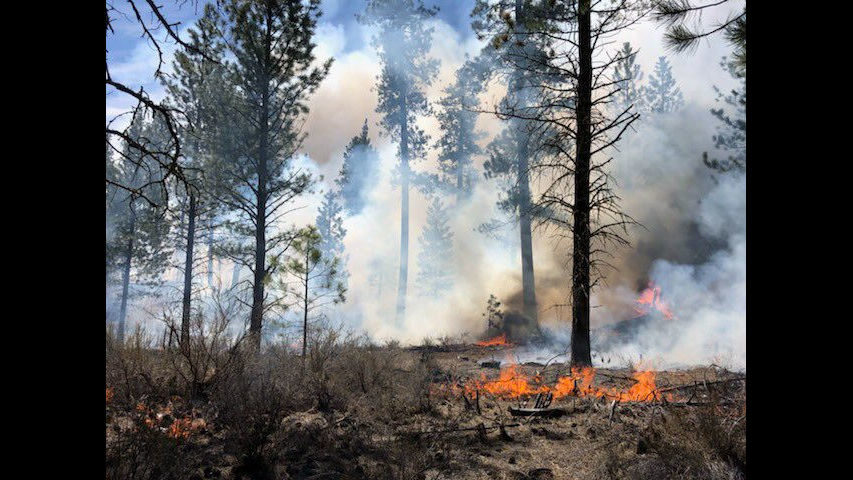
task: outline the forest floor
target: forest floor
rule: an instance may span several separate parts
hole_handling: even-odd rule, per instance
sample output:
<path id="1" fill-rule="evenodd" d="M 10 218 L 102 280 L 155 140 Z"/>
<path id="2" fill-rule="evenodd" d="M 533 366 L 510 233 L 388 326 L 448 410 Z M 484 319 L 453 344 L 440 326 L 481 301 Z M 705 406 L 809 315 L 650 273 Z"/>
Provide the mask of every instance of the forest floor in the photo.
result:
<path id="1" fill-rule="evenodd" d="M 530 394 L 511 399 L 483 391 L 479 398 L 464 395 L 458 387 L 474 379 L 494 379 L 500 369 L 484 367 L 482 361 L 511 361 L 512 348 L 450 345 L 409 348 L 364 346 L 350 348 L 309 364 L 307 373 L 298 373 L 292 358 L 273 355 L 262 369 L 232 377 L 203 395 L 181 394 L 179 365 L 169 362 L 179 373 L 175 378 L 157 351 L 131 353 L 121 348 L 108 353 L 106 424 L 107 436 L 107 478 L 253 478 L 308 479 L 331 478 L 446 479 L 738 478 L 742 478 L 745 470 L 745 381 L 742 375 L 713 365 L 683 370 L 655 372 L 655 386 L 663 400 L 615 402 L 607 397 L 569 395 L 554 399 L 550 407 L 564 410 L 560 418 L 512 417 L 508 407 L 532 406 Z M 635 372 L 627 368 L 596 368 L 593 387 L 615 391 L 630 389 Z M 570 372 L 563 363 L 517 365 L 517 373 L 549 383 Z M 282 377 L 279 369 L 288 369 L 288 376 Z"/>

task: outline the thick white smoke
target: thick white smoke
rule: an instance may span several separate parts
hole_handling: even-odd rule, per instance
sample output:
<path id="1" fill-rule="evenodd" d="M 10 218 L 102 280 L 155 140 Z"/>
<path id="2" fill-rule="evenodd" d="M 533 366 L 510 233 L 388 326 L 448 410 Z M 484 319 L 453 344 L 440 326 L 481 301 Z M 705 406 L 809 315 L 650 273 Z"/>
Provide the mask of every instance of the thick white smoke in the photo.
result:
<path id="1" fill-rule="evenodd" d="M 686 59 L 673 56 L 673 69 L 688 102 L 680 112 L 655 117 L 644 116 L 613 153 L 613 170 L 624 210 L 647 228 L 631 230 L 632 248 L 615 251 L 617 271 L 609 272 L 607 285 L 593 292 L 592 328 L 597 328 L 631 318 L 633 301 L 649 279 L 659 285 L 675 316 L 669 328 L 640 330 L 628 344 L 604 355 L 658 360 L 658 366 L 706 363 L 716 358 L 734 366 L 745 366 L 745 178 L 741 175 L 714 173 L 701 163 L 701 153 L 712 149 L 715 120 L 708 111 L 713 106 L 711 82 Z M 478 225 L 500 215 L 495 206 L 499 185 L 480 178 L 470 198 L 458 207 L 452 195 L 445 198 L 453 234 L 454 286 L 443 299 L 420 297 L 416 286 L 418 239 L 424 224 L 427 199 L 413 188 L 410 192 L 409 292 L 405 322 L 395 325 L 394 307 L 397 293 L 400 241 L 400 190 L 392 185 L 391 173 L 396 163 L 396 144 L 378 134 L 374 85 L 380 62 L 371 47 L 344 54 L 341 29 L 329 26 L 319 29 L 320 57 L 335 56 L 331 73 L 311 99 L 305 130 L 309 135 L 296 165 L 324 178 L 312 194 L 297 199 L 302 208 L 290 215 L 283 226 L 313 224 L 323 189 L 333 188 L 346 143 L 359 132 L 366 117 L 380 160 L 378 186 L 367 194 L 364 211 L 344 220 L 349 277 L 346 303 L 327 310 L 328 316 L 363 331 L 376 340 L 395 339 L 414 344 L 425 338 L 470 333 L 469 340 L 485 331 L 486 323 L 481 315 L 490 293 L 511 306 L 522 288 L 518 232 L 509 224 L 498 239 L 475 231 Z M 534 233 L 534 261 L 540 316 L 558 339 L 568 345 L 569 308 L 552 308 L 566 302 L 570 279 L 565 269 L 572 245 L 556 244 L 540 232 Z M 476 55 L 480 44 L 472 37 L 463 38 L 443 21 L 435 20 L 433 55 L 442 61 L 438 80 L 425 92 L 432 102 L 438 99 L 467 54 Z M 699 51 L 705 69 L 713 69 L 714 82 L 724 89 L 725 72 L 716 72 L 718 54 Z M 499 131 L 500 123 L 492 116 L 482 114 L 477 124 L 487 133 L 483 146 Z M 640 63 L 648 73 L 659 51 L 641 44 Z M 435 171 L 435 151 L 431 148 L 426 158 L 413 163 L 414 169 Z M 147 321 L 149 306 L 132 306 L 128 330 L 135 321 Z M 427 117 L 418 123 L 434 140 L 439 134 L 436 119 Z M 231 281 L 231 263 L 224 260 L 217 276 L 226 286 Z M 502 96 L 497 86 L 482 96 L 491 105 Z M 651 30 L 641 38 L 660 37 Z M 474 165 L 481 169 L 484 158 L 477 158 Z M 365 39 L 373 32 L 363 27 Z"/>
<path id="2" fill-rule="evenodd" d="M 701 161 L 701 152 L 709 150 L 715 121 L 706 108 L 689 103 L 682 111 L 642 119 L 636 131 L 631 133 L 620 146 L 615 169 L 625 210 L 644 225 L 646 229 L 635 229 L 632 235 L 633 247 L 623 252 L 618 271 L 612 274 L 612 286 L 596 295 L 606 308 L 593 312 L 593 327 L 628 318 L 639 289 L 649 280 L 659 287 L 675 318 L 665 323 L 654 322 L 638 330 L 629 344 L 612 353 L 627 357 L 655 360 L 658 365 L 686 365 L 718 361 L 734 367 L 745 367 L 746 275 L 745 175 L 738 173 L 719 174 L 707 168 Z"/>

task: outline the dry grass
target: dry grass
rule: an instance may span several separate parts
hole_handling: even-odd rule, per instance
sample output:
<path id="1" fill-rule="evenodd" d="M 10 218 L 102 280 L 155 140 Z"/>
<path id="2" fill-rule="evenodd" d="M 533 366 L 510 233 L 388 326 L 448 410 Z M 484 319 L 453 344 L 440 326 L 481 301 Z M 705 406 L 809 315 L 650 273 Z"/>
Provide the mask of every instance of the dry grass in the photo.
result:
<path id="1" fill-rule="evenodd" d="M 495 479 L 675 478 L 742 479 L 745 462 L 744 390 L 740 385 L 718 386 L 693 398 L 706 406 L 618 405 L 611 420 L 608 404 L 582 399 L 562 399 L 559 404 L 570 413 L 557 419 L 520 419 L 508 416 L 507 408 L 515 402 L 481 396 L 479 412 L 459 395 L 435 393 L 434 384 L 448 384 L 487 372 L 478 365 L 479 360 L 505 357 L 508 351 L 454 345 L 448 340 L 407 350 L 397 344 L 375 345 L 363 338 L 328 329 L 315 333 L 306 360 L 284 347 L 272 347 L 260 355 L 251 355 L 227 341 L 193 341 L 189 351 L 156 349 L 139 331 L 121 346 L 108 337 L 106 377 L 112 395 L 107 404 L 107 478 L 202 478 Z M 659 373 L 659 386 L 712 382 L 731 374 L 716 367 L 688 371 Z M 602 370 L 601 382 L 620 382 L 627 369 Z M 564 366 L 553 365 L 541 373 L 548 375 Z M 181 425 L 184 435 L 170 435 Z M 206 367 L 193 369 L 190 362 Z"/>

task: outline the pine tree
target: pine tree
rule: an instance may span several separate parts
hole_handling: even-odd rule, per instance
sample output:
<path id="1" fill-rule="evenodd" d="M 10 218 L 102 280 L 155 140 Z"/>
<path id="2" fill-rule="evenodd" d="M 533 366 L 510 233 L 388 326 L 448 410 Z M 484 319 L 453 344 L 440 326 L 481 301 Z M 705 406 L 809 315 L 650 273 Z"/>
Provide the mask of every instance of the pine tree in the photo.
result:
<path id="1" fill-rule="evenodd" d="M 175 53 L 172 79 L 164 82 L 169 95 L 167 103 L 183 112 L 189 123 L 181 125 L 179 134 L 186 156 L 186 174 L 190 184 L 190 188 L 178 188 L 173 196 L 179 213 L 179 227 L 175 232 L 184 251 L 184 258 L 179 268 L 183 270 L 183 291 L 180 333 L 180 345 L 186 348 L 189 337 L 194 275 L 198 253 L 197 238 L 207 233 L 209 265 L 213 258 L 213 226 L 219 205 L 210 191 L 208 182 L 216 173 L 214 156 L 218 154 L 216 136 L 219 129 L 216 124 L 222 111 L 229 107 L 233 94 L 225 76 L 225 67 L 221 62 L 224 46 L 219 34 L 221 19 L 215 7 L 209 4 L 195 26 L 189 29 L 189 44 L 194 48 Z"/>
<path id="2" fill-rule="evenodd" d="M 315 222 L 320 241 L 317 247 L 324 258 L 339 258 L 339 263 L 335 277 L 335 283 L 341 283 L 346 288 L 348 273 L 346 269 L 346 262 L 345 247 L 343 242 L 346 232 L 344 228 L 342 215 L 343 209 L 338 193 L 330 190 L 324 195 L 323 200 L 318 210 L 318 214 Z"/>
<path id="3" fill-rule="evenodd" d="M 485 135 L 481 132 L 475 130 L 477 115 L 476 110 L 480 104 L 477 95 L 482 89 L 482 76 L 474 62 L 466 61 L 456 74 L 456 81 L 444 90 L 444 96 L 439 103 L 443 107 L 437 115 L 442 133 L 437 142 L 439 168 L 442 173 L 441 182 L 445 189 L 456 194 L 457 204 L 471 193 L 477 177 L 476 171 L 473 166 L 473 157 L 482 153 L 477 141 Z"/>
<path id="4" fill-rule="evenodd" d="M 559 230 L 558 237 L 571 237 L 571 298 L 572 312 L 571 365 L 576 366 L 591 366 L 590 320 L 591 292 L 601 277 L 601 269 L 607 267 L 611 247 L 627 246 L 626 234 L 628 226 L 634 223 L 619 207 L 607 168 L 610 150 L 639 115 L 630 111 L 612 112 L 613 83 L 611 74 L 621 56 L 606 52 L 609 38 L 638 21 L 644 11 L 642 2 L 619 2 L 615 4 L 581 0 L 577 2 L 542 2 L 543 15 L 536 16 L 537 22 L 523 22 L 530 37 L 548 39 L 545 56 L 520 51 L 519 68 L 537 75 L 546 74 L 553 84 L 533 84 L 524 106 L 502 105 L 501 116 L 524 120 L 547 128 L 542 143 L 548 154 L 548 161 L 534 163 L 531 167 L 542 181 L 536 204 L 543 212 L 550 210 L 548 222 Z M 507 20 L 506 30 L 513 30 L 512 22 Z M 537 134 L 543 130 L 526 129 Z M 515 5 L 528 4 L 520 0 Z"/>
<path id="5" fill-rule="evenodd" d="M 116 161 L 111 157 L 107 160 L 115 163 L 108 169 L 106 258 L 108 266 L 108 273 L 118 268 L 121 274 L 119 282 L 121 287 L 117 337 L 119 343 L 124 341 L 126 320 L 132 283 L 140 287 L 155 286 L 162 282 L 162 275 L 172 254 L 169 244 L 170 223 L 163 221 L 165 200 L 165 193 L 157 188 L 144 198 L 132 192 L 145 190 L 145 186 L 162 181 L 161 172 L 155 167 L 157 161 L 150 158 L 149 151 L 156 151 L 164 142 L 161 122 L 135 118 L 128 131 L 136 141 L 143 144 L 145 149 L 136 148 L 134 143 L 126 142 L 119 155 L 122 160 Z"/>
<path id="6" fill-rule="evenodd" d="M 737 60 L 729 62 L 724 56 L 721 64 L 733 77 L 739 81 L 739 86 L 725 95 L 715 86 L 718 102 L 722 101 L 727 107 L 711 109 L 711 113 L 719 122 L 716 135 L 713 136 L 715 147 L 730 153 L 726 159 L 709 159 L 707 152 L 703 152 L 703 161 L 708 167 L 721 172 L 735 171 L 744 172 L 746 168 L 746 90 L 745 67 L 741 69 Z"/>
<path id="7" fill-rule="evenodd" d="M 449 219 L 446 208 L 439 199 L 435 198 L 428 207 L 427 212 L 426 224 L 419 239 L 420 252 L 418 256 L 418 271 L 417 282 L 420 294 L 432 298 L 439 298 L 451 288 L 453 279 L 452 270 L 453 264 L 452 253 L 453 234 L 447 224 Z"/>
<path id="8" fill-rule="evenodd" d="M 670 65 L 665 56 L 661 56 L 655 66 L 653 73 L 650 74 L 648 84 L 645 89 L 645 103 L 648 111 L 654 113 L 666 113 L 673 112 L 681 108 L 684 103 L 682 95 L 673 77 Z"/>
<path id="9" fill-rule="evenodd" d="M 645 89 L 640 83 L 643 77 L 640 65 L 636 63 L 636 51 L 632 49 L 630 42 L 625 42 L 622 49 L 619 53 L 620 59 L 617 64 L 614 73 L 614 81 L 619 89 L 616 100 L 616 105 L 617 109 L 624 110 L 633 104 L 636 111 L 641 111 L 644 109 Z"/>
<path id="10" fill-rule="evenodd" d="M 307 353 L 309 323 L 317 310 L 327 305 L 345 301 L 346 286 L 338 279 L 338 266 L 341 259 L 331 256 L 324 256 L 321 251 L 322 238 L 316 227 L 310 226 L 301 230 L 293 242 L 293 246 L 286 265 L 286 271 L 291 280 L 290 285 L 295 285 L 295 289 L 283 286 L 282 290 L 288 290 L 295 299 L 294 305 L 301 310 L 303 338 L 302 352 L 303 362 Z"/>
<path id="11" fill-rule="evenodd" d="M 523 313 L 535 322 L 538 318 L 533 257 L 532 229 L 538 208 L 532 200 L 530 188 L 530 172 L 543 152 L 544 133 L 538 124 L 529 120 L 532 96 L 537 86 L 550 84 L 550 77 L 541 67 L 547 64 L 547 56 L 550 49 L 547 37 L 530 35 L 531 28 L 544 28 L 550 21 L 546 15 L 550 6 L 522 0 L 477 0 L 471 15 L 474 19 L 472 26 L 479 36 L 490 40 L 481 53 L 478 62 L 493 75 L 503 75 L 506 79 L 508 90 L 498 110 L 517 112 L 515 117 L 501 117 L 508 120 L 506 130 L 488 147 L 490 159 L 484 166 L 487 178 L 508 177 L 511 188 L 500 200 L 501 209 L 513 212 L 518 218 L 522 275 Z"/>
<path id="12" fill-rule="evenodd" d="M 433 28 L 427 27 L 425 22 L 436 14 L 436 8 L 426 8 L 421 0 L 370 0 L 364 15 L 359 17 L 362 22 L 377 27 L 378 32 L 373 39 L 373 45 L 378 50 L 382 65 L 377 88 L 379 99 L 377 111 L 382 114 L 381 125 L 385 133 L 398 141 L 399 164 L 397 170 L 401 192 L 401 218 L 400 263 L 396 312 L 397 322 L 403 321 L 405 314 L 408 279 L 409 215 L 409 192 L 410 182 L 425 190 L 430 187 L 429 178 L 411 170 L 410 163 L 424 157 L 428 136 L 415 123 L 417 116 L 429 112 L 427 99 L 423 90 L 434 80 L 438 70 L 438 61 L 427 56 L 431 45 Z"/>
<path id="13" fill-rule="evenodd" d="M 365 197 L 377 185 L 379 160 L 378 155 L 368 136 L 368 126 L 367 119 L 365 119 L 360 135 L 353 137 L 347 146 L 344 155 L 344 160 L 339 175 L 335 182 L 340 191 L 340 196 L 343 202 L 343 207 L 347 215 L 357 215 L 362 211 L 365 205 Z"/>
<path id="14" fill-rule="evenodd" d="M 233 143 L 221 170 L 228 173 L 229 182 L 222 181 L 221 201 L 240 216 L 227 224 L 234 239 L 223 250 L 223 254 L 249 268 L 253 274 L 250 322 L 250 345 L 259 350 L 264 313 L 279 304 L 282 298 L 267 298 L 265 286 L 297 232 L 276 227 L 288 211 L 287 206 L 313 182 L 310 176 L 292 168 L 291 160 L 305 138 L 299 126 L 308 109 L 307 100 L 330 70 L 331 60 L 320 63 L 315 62 L 313 37 L 319 12 L 319 0 L 269 0 L 253 2 L 229 0 L 223 2 L 227 20 L 223 30 L 234 59 L 229 65 L 237 90 L 236 114 L 231 116 L 234 123 L 226 135 Z"/>

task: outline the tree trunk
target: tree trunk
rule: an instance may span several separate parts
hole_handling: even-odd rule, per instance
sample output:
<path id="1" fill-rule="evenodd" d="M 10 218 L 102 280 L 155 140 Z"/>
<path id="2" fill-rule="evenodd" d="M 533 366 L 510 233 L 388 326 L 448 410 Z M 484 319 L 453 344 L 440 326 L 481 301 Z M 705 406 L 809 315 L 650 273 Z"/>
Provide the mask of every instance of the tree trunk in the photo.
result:
<path id="1" fill-rule="evenodd" d="M 231 289 L 235 288 L 239 281 L 241 269 L 241 265 L 237 263 L 235 263 L 232 270 Z"/>
<path id="2" fill-rule="evenodd" d="M 529 132 L 523 131 L 517 145 L 517 170 L 519 190 L 519 221 L 522 270 L 523 306 L 524 314 L 538 325 L 538 313 L 535 290 L 535 282 L 532 247 L 531 204 L 529 181 Z M 515 9 L 518 31 L 523 36 L 526 30 L 523 19 L 523 4 L 522 0 L 516 0 Z M 524 98 L 526 91 L 522 70 L 518 68 L 515 77 L 517 92 Z"/>
<path id="3" fill-rule="evenodd" d="M 522 262 L 522 278 L 524 314 L 538 324 L 538 312 L 536 298 L 532 246 L 531 207 L 529 184 L 528 139 L 524 135 L 519 143 L 518 160 L 517 166 L 520 191 L 519 212 L 521 254 Z"/>
<path id="4" fill-rule="evenodd" d="M 396 322 L 399 324 L 404 322 L 405 316 L 407 289 L 408 259 L 409 229 L 409 169 L 408 146 L 408 125 L 406 95 L 405 87 L 402 95 L 403 101 L 401 108 L 401 144 L 400 148 L 401 156 L 401 230 L 400 253 L 400 265 L 396 311 Z"/>
<path id="5" fill-rule="evenodd" d="M 578 46 L 579 62 L 579 74 L 577 86 L 577 130 L 574 189 L 573 228 L 572 309 L 571 364 L 575 366 L 591 366 L 590 323 L 590 209 L 589 188 L 591 153 L 591 140 L 592 51 L 590 34 L 591 24 L 590 0 L 581 0 L 579 6 L 578 26 L 579 30 Z"/>
<path id="6" fill-rule="evenodd" d="M 266 241 L 266 211 L 268 174 L 267 170 L 268 150 L 268 99 L 266 82 L 263 91 L 260 133 L 260 141 L 258 157 L 258 174 L 256 224 L 255 239 L 255 260 L 252 304 L 250 322 L 250 344 L 256 351 L 260 351 L 262 322 L 264 306 L 264 292 Z"/>
<path id="7" fill-rule="evenodd" d="M 190 333 L 191 299 L 193 270 L 193 255 L 195 236 L 195 229 L 197 200 L 191 193 L 189 201 L 190 203 L 189 207 L 186 250 L 185 255 L 184 282 L 181 325 L 180 346 L 184 349 L 188 348 Z"/>
<path id="8" fill-rule="evenodd" d="M 130 275 L 133 252 L 135 229 L 135 216 L 131 211 L 131 217 L 128 237 L 125 254 L 125 259 L 123 267 L 122 280 L 122 292 L 117 338 L 119 343 L 123 343 L 125 336 L 125 325 L 128 299 Z"/>
<path id="9" fill-rule="evenodd" d="M 457 190 L 456 195 L 457 196 L 456 200 L 457 206 L 460 205 L 463 197 L 463 163 L 462 158 L 458 158 L 456 168 L 456 186 Z"/>
<path id="10" fill-rule="evenodd" d="M 304 298 L 303 333 L 302 357 L 304 366 L 307 350 L 307 339 L 308 317 L 308 303 L 309 264 L 309 257 L 310 249 L 306 246 L 305 270 L 304 287 Z"/>
<path id="11" fill-rule="evenodd" d="M 213 244 L 214 244 L 213 233 L 212 220 L 208 218 L 207 226 L 208 230 L 207 239 L 207 257 L 208 262 L 207 269 L 207 281 L 208 285 L 212 290 L 214 287 L 214 271 L 213 264 L 214 266 Z"/>

